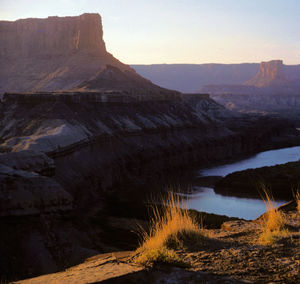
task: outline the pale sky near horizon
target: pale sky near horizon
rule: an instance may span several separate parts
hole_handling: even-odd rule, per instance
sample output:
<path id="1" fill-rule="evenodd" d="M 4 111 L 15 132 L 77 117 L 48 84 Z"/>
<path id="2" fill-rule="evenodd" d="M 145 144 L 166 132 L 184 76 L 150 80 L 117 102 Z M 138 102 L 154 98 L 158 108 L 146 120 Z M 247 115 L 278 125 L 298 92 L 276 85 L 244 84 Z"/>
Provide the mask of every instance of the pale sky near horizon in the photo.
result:
<path id="1" fill-rule="evenodd" d="M 185 63 L 229 63 L 258 62 L 276 59 L 283 59 L 285 64 L 300 64 L 300 0 L 57 0 L 53 1 L 25 0 L 0 0 L 0 20 L 13 20 L 32 17 L 44 18 L 48 16 L 73 16 L 88 12 L 99 13 L 102 17 L 104 32 L 104 38 L 108 51 L 121 61 L 127 64 Z"/>

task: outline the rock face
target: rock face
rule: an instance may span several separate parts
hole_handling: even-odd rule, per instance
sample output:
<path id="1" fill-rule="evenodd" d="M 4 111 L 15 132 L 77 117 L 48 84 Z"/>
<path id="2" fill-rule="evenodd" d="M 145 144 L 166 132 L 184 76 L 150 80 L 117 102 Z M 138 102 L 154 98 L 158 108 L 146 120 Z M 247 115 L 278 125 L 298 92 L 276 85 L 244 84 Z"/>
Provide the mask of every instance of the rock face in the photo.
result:
<path id="1" fill-rule="evenodd" d="M 31 151 L 19 151 L 21 152 L 4 153 L 0 154 L 0 216 L 22 216 L 35 215 L 43 213 L 68 211 L 72 209 L 72 196 L 68 193 L 56 182 L 49 177 L 54 176 L 54 161 L 44 154 L 39 152 Z"/>
<path id="2" fill-rule="evenodd" d="M 0 179 L 1 186 L 0 195 L 0 216 L 24 216 L 37 215 L 42 213 L 60 212 L 72 210 L 72 196 L 62 189 L 62 187 L 56 182 L 48 178 L 35 173 L 12 169 L 12 168 L 0 165 L 0 172 L 1 170 Z"/>
<path id="3" fill-rule="evenodd" d="M 281 122 L 270 122 L 266 119 L 264 123 L 271 126 L 265 129 L 260 129 L 260 118 L 245 119 L 241 116 L 232 114 L 205 95 L 188 95 L 176 96 L 168 94 L 157 96 L 137 96 L 115 93 L 74 93 L 11 94 L 5 94 L 3 98 L 0 127 L 1 139 L 0 150 L 8 155 L 29 151 L 35 151 L 40 156 L 45 154 L 54 160 L 56 170 L 53 178 L 78 201 L 77 205 L 83 207 L 93 200 L 101 198 L 105 192 L 115 189 L 125 182 L 135 184 L 150 184 L 150 180 L 163 178 L 165 170 L 183 168 L 187 165 L 226 158 L 242 152 L 257 149 L 262 142 L 289 129 L 290 125 L 283 122 L 286 127 L 282 127 Z M 26 168 L 20 166 L 20 170 L 30 170 L 40 173 L 44 171 L 37 166 L 39 158 L 32 158 L 32 164 Z M 248 137 L 252 130 L 257 132 L 253 139 Z M 11 167 L 16 166 L 11 162 L 4 165 Z M 81 188 L 86 188 L 83 196 Z"/>
<path id="4" fill-rule="evenodd" d="M 157 87 L 149 81 L 144 79 L 128 66 L 120 62 L 107 52 L 103 38 L 101 18 L 99 14 L 84 14 L 76 17 L 50 17 L 46 19 L 24 19 L 13 22 L 5 21 L 0 21 L 0 94 L 7 92 L 51 91 L 58 90 L 75 89 L 79 86 L 86 89 L 91 87 L 91 83 L 98 79 L 98 83 L 92 86 L 102 90 L 111 88 L 130 92 L 134 87 L 128 87 L 129 81 L 139 92 L 149 88 L 154 92 L 161 92 L 162 88 Z M 126 84 L 121 84 L 120 79 L 117 87 L 111 83 L 118 77 L 126 77 Z"/>
<path id="5" fill-rule="evenodd" d="M 46 19 L 24 19 L 13 22 L 3 21 L 0 23 L 1 29 L 1 40 L 0 53 L 1 57 L 10 58 L 10 57 L 19 58 L 38 57 L 70 55 L 76 52 L 86 52 L 98 56 L 107 56 L 105 44 L 103 40 L 103 35 L 101 17 L 97 14 L 84 14 L 78 17 L 49 17 Z"/>
<path id="6" fill-rule="evenodd" d="M 262 62 L 260 65 L 259 70 L 255 77 L 249 81 L 245 82 L 245 85 L 260 87 L 270 87 L 283 86 L 287 86 L 292 83 L 287 80 L 285 75 L 283 61 L 281 60 L 275 60 L 267 62 Z"/>

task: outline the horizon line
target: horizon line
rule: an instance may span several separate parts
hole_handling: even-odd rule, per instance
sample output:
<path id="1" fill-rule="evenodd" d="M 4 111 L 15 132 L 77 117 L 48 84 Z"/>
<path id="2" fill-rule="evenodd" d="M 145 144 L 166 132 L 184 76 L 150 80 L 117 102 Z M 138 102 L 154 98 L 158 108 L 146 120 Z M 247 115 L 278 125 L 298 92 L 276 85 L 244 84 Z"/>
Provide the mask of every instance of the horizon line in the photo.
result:
<path id="1" fill-rule="evenodd" d="M 299 63 L 287 64 L 285 64 L 283 60 L 281 59 L 275 59 L 271 60 L 256 62 L 247 62 L 229 63 L 215 62 L 197 63 L 124 63 L 130 66 L 135 65 L 233 65 L 250 64 L 260 64 L 265 62 L 280 61 L 278 60 L 283 61 L 283 65 L 290 66 L 300 65 L 300 61 Z"/>

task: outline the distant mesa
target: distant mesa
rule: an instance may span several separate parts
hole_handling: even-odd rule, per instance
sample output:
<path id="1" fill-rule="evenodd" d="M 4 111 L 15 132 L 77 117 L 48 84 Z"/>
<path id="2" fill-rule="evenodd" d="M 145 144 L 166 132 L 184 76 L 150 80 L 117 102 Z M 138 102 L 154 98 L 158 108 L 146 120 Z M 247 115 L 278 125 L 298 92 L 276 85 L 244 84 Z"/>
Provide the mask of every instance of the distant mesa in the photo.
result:
<path id="1" fill-rule="evenodd" d="M 223 92 L 224 90 L 230 92 L 244 91 L 247 90 L 250 94 L 255 88 L 270 87 L 294 87 L 300 84 L 300 65 L 284 65 L 282 60 L 273 60 L 268 62 L 256 63 L 226 64 L 164 64 L 142 65 L 130 65 L 140 74 L 149 79 L 154 83 L 166 88 L 174 89 L 184 93 L 203 92 L 209 92 L 213 93 L 217 91 Z M 251 86 L 251 88 L 246 87 Z"/>
<path id="2" fill-rule="evenodd" d="M 103 38 L 102 21 L 99 14 L 84 14 L 79 16 L 69 17 L 49 17 L 45 19 L 23 19 L 12 22 L 8 21 L 0 21 L 0 94 L 7 92 L 57 91 L 83 88 L 87 90 L 96 88 L 101 90 L 116 89 L 129 92 L 133 90 L 143 92 L 147 90 L 158 93 L 168 91 L 153 84 L 139 75 L 129 66 L 122 63 L 107 52 Z M 112 83 L 117 80 L 117 84 Z"/>
<path id="3" fill-rule="evenodd" d="M 201 91 L 209 93 L 214 100 L 227 108 L 231 110 L 247 113 L 258 113 L 264 115 L 269 114 L 273 116 L 277 116 L 294 121 L 299 128 L 300 116 L 299 112 L 300 100 L 300 66 L 298 65 L 291 66 L 283 64 L 282 60 L 274 60 L 267 62 L 262 62 L 259 67 L 257 74 L 243 84 L 239 85 L 209 85 L 201 87 Z"/>
<path id="4" fill-rule="evenodd" d="M 255 76 L 241 84 L 236 85 L 232 84 L 225 85 L 219 84 L 206 85 L 199 89 L 202 92 L 207 92 L 214 95 L 225 94 L 253 95 L 256 94 L 300 94 L 300 66 L 295 65 L 295 66 L 284 65 L 282 60 L 273 60 L 268 62 L 262 62 L 259 67 L 258 71 Z"/>
<path id="5" fill-rule="evenodd" d="M 274 60 L 272 61 L 266 62 L 262 62 L 260 65 L 258 72 L 255 77 L 250 80 L 247 81 L 243 84 L 246 85 L 260 87 L 282 86 L 292 85 L 292 82 L 287 79 L 285 74 L 283 62 L 282 60 Z"/>

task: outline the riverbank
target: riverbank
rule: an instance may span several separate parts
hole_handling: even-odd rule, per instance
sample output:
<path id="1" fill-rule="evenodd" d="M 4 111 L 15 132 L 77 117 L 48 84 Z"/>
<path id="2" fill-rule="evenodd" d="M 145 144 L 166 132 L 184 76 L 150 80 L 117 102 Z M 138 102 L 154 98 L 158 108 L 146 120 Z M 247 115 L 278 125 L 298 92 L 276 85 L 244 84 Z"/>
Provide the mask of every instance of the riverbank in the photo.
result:
<path id="1" fill-rule="evenodd" d="M 275 200 L 275 204 L 278 206 L 292 199 L 299 183 L 300 178 L 299 171 L 299 162 L 292 162 L 300 159 L 300 146 L 291 147 L 261 152 L 241 160 L 232 160 L 213 167 L 205 168 L 196 171 L 192 180 L 191 190 L 183 195 L 189 200 L 188 207 L 196 210 L 236 217 L 252 220 L 265 212 L 265 205 L 263 200 L 261 199 L 266 189 Z M 279 163 L 281 165 L 272 166 Z M 291 163 L 283 164 L 290 161 Z"/>
<path id="2" fill-rule="evenodd" d="M 259 198 L 261 195 L 263 187 L 269 190 L 275 199 L 280 199 L 287 200 L 291 200 L 299 187 L 300 177 L 300 162 L 291 162 L 289 163 L 268 167 L 264 167 L 235 172 L 217 181 L 216 182 L 214 187 L 216 192 L 225 195 L 246 196 Z"/>

